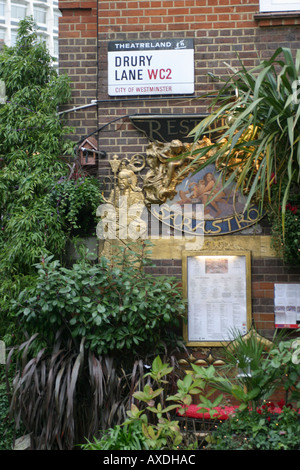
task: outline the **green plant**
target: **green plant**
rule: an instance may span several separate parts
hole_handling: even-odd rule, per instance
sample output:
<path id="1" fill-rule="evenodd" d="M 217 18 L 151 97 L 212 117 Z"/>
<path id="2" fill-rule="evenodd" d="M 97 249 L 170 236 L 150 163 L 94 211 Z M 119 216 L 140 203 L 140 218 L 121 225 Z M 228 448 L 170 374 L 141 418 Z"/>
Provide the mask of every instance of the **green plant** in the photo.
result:
<path id="1" fill-rule="evenodd" d="M 175 282 L 167 277 L 156 277 L 141 270 L 145 262 L 145 250 L 140 255 L 128 254 L 125 250 L 122 256 L 121 264 L 102 258 L 98 263 L 92 264 L 87 260 L 80 260 L 70 268 L 63 267 L 58 260 L 47 257 L 37 266 L 38 279 L 35 286 L 26 288 L 14 303 L 14 308 L 20 322 L 32 334 L 38 332 L 43 340 L 51 343 L 58 328 L 65 327 L 65 333 L 78 345 L 84 336 L 86 348 L 101 354 L 118 354 L 121 350 L 123 355 L 145 354 L 149 351 L 153 352 L 163 347 L 168 338 L 168 330 L 180 325 L 185 313 L 185 304 Z M 171 334 L 169 341 L 174 342 Z"/>
<path id="2" fill-rule="evenodd" d="M 12 450 L 15 436 L 14 429 L 14 422 L 10 419 L 9 414 L 9 399 L 7 393 L 7 389 L 5 375 L 1 370 L 0 375 L 0 437 L 0 450 Z M 20 437 L 20 432 L 16 437 Z"/>
<path id="3" fill-rule="evenodd" d="M 197 143 L 199 138 L 209 132 L 216 140 L 207 146 L 194 151 L 195 158 L 199 161 L 199 170 L 214 162 L 222 174 L 224 187 L 234 184 L 247 196 L 246 207 L 255 199 L 261 211 L 267 203 L 274 203 L 271 192 L 275 180 L 280 189 L 276 203 L 281 206 L 281 224 L 284 233 L 286 207 L 295 191 L 299 191 L 300 166 L 298 157 L 300 146 L 299 138 L 300 122 L 298 87 L 300 74 L 300 50 L 296 51 L 296 57 L 294 61 L 292 50 L 280 46 L 269 60 L 263 60 L 255 69 L 249 70 L 241 63 L 240 70 L 230 69 L 231 75 L 218 92 L 217 97 L 212 103 L 213 110 L 211 114 L 198 124 L 191 134 Z"/>
<path id="4" fill-rule="evenodd" d="M 71 168 L 61 157 L 66 153 L 73 154 L 73 143 L 65 138 L 65 134 L 71 132 L 71 128 L 66 127 L 63 119 L 57 112 L 57 107 L 70 100 L 71 90 L 69 78 L 65 75 L 58 75 L 52 63 L 52 59 L 44 43 L 37 41 L 36 25 L 30 16 L 19 22 L 17 42 L 15 47 L 4 47 L 0 54 L 0 79 L 5 81 L 8 99 L 6 104 L 0 106 L 0 132 L 3 137 L 0 143 L 0 156 L 4 162 L 0 172 L 0 267 L 5 276 L 13 276 L 17 273 L 30 274 L 34 263 L 38 261 L 43 254 L 53 254 L 60 259 L 63 255 L 68 239 L 74 235 L 83 235 L 91 230 L 91 226 L 96 224 L 96 209 L 102 200 L 97 180 L 82 174 L 75 164 Z"/>
<path id="5" fill-rule="evenodd" d="M 285 405 L 288 405 L 293 402 L 298 402 L 298 407 L 300 404 L 300 360 L 299 356 L 300 352 L 300 340 L 293 338 L 280 342 L 277 346 L 272 348 L 268 357 L 262 362 L 261 367 L 263 373 L 267 377 L 272 377 L 278 387 L 282 386 L 285 392 Z"/>
<path id="6" fill-rule="evenodd" d="M 133 397 L 140 402 L 146 404 L 146 408 L 139 409 L 135 404 L 132 404 L 130 409 L 127 413 L 128 417 L 124 424 L 130 424 L 138 421 L 142 423 L 142 431 L 144 435 L 147 446 L 152 450 L 171 449 L 175 449 L 182 443 L 182 436 L 178 422 L 171 419 L 169 413 L 179 405 L 172 404 L 166 407 L 165 404 L 164 389 L 162 386 L 167 383 L 167 377 L 174 370 L 167 363 L 163 363 L 158 355 L 153 361 L 151 371 L 145 375 L 151 377 L 158 388 L 154 389 L 152 384 L 146 384 L 142 390 L 134 393 Z M 156 398 L 160 400 L 156 404 Z M 153 423 L 151 419 L 152 415 Z"/>
<path id="7" fill-rule="evenodd" d="M 132 366 L 132 371 L 125 373 L 124 369 L 116 366 L 112 358 L 108 357 L 100 357 L 85 349 L 83 340 L 77 349 L 71 341 L 66 341 L 62 330 L 58 330 L 52 346 L 40 349 L 36 342 L 38 334 L 31 337 L 18 347 L 12 348 L 9 354 L 7 368 L 12 365 L 16 370 L 11 385 L 9 407 L 10 415 L 17 430 L 21 424 L 25 434 L 31 434 L 31 450 L 73 450 L 76 445 L 84 443 L 86 439 L 91 439 L 100 429 L 104 430 L 115 424 L 124 421 L 130 398 L 130 387 L 140 380 L 140 367 L 134 362 Z"/>
<path id="8" fill-rule="evenodd" d="M 5 82 L 7 97 L 7 103 L 0 106 L 0 132 L 3 137 L 0 143 L 0 154 L 5 163 L 13 158 L 16 152 L 22 150 L 28 153 L 28 159 L 35 153 L 42 155 L 45 153 L 57 156 L 67 150 L 71 150 L 70 142 L 63 139 L 65 131 L 71 129 L 65 128 L 57 112 L 57 106 L 67 102 L 70 98 L 71 93 L 68 75 L 58 75 L 53 65 L 53 61 L 43 41 L 37 41 L 36 25 L 32 17 L 27 17 L 20 21 L 17 36 L 16 45 L 12 47 L 3 46 L 0 56 L 0 78 Z"/>
<path id="9" fill-rule="evenodd" d="M 94 235 L 96 224 L 96 212 L 99 205 L 102 201 L 99 189 L 99 184 L 97 179 L 92 177 L 87 176 L 77 170 L 76 165 L 75 166 L 76 173 L 71 172 L 69 177 L 62 177 L 51 186 L 48 195 L 48 202 L 50 207 L 56 207 L 56 211 L 63 221 L 63 228 L 70 238 L 77 236 Z"/>
<path id="10" fill-rule="evenodd" d="M 269 356 L 269 350 L 272 344 L 271 342 L 266 343 L 263 338 L 258 335 L 256 331 L 252 328 L 247 336 L 240 335 L 240 332 L 233 330 L 232 335 L 233 340 L 227 345 L 222 347 L 225 365 L 220 368 L 220 373 L 213 377 L 211 383 L 212 387 L 232 396 L 240 402 L 240 409 L 254 408 L 266 400 L 274 391 L 276 387 L 277 373 L 272 373 L 266 374 L 262 366 Z"/>
<path id="11" fill-rule="evenodd" d="M 284 217 L 284 225 L 285 229 L 283 232 L 282 219 L 282 214 L 280 202 L 280 197 L 277 196 L 280 189 L 275 181 L 271 191 L 272 204 L 268 208 L 268 214 L 271 225 L 272 233 L 272 243 L 275 250 L 283 259 L 286 264 L 293 265 L 299 264 L 300 242 L 300 224 L 299 220 L 300 212 L 300 190 L 294 185 L 293 190 L 290 194 L 289 201 L 286 205 Z"/>
<path id="12" fill-rule="evenodd" d="M 237 411 L 233 417 L 219 425 L 217 429 L 213 434 L 210 449 L 215 450 L 300 450 L 300 422 L 298 412 L 288 407 L 283 407 L 280 413 L 274 413 L 272 403 L 269 404 L 257 410 L 253 410 Z"/>
<path id="13" fill-rule="evenodd" d="M 274 337 L 273 342 L 267 342 L 252 329 L 246 337 L 237 332 L 233 332 L 233 341 L 223 347 L 223 354 L 225 366 L 220 367 L 219 373 L 213 373 L 208 382 L 211 387 L 235 398 L 240 403 L 239 410 L 255 409 L 265 403 L 279 388 L 286 391 L 285 404 L 287 405 L 300 399 L 300 387 L 299 340 L 294 339 L 283 340 L 282 334 Z"/>
<path id="14" fill-rule="evenodd" d="M 179 421 L 172 416 L 175 409 L 179 414 L 183 415 L 187 406 L 191 405 L 192 399 L 192 395 L 197 395 L 199 403 L 199 413 L 208 411 L 213 415 L 215 412 L 212 407 L 218 406 L 224 398 L 221 394 L 212 402 L 208 397 L 212 394 L 212 390 L 207 390 L 207 386 L 209 382 L 215 374 L 215 370 L 212 365 L 207 370 L 198 366 L 193 366 L 194 373 L 186 374 L 183 379 L 178 379 L 176 385 L 177 390 L 175 394 L 170 394 L 164 389 L 170 379 L 170 375 L 174 370 L 168 363 L 164 363 L 158 355 L 152 363 L 152 367 L 149 373 L 144 375 L 152 380 L 145 385 L 143 389 L 134 393 L 133 397 L 140 402 L 140 408 L 135 404 L 131 404 L 131 409 L 127 411 L 128 419 L 126 424 L 138 421 L 142 422 L 142 430 L 146 439 L 146 442 L 150 449 L 158 450 L 165 449 L 192 448 L 201 447 L 202 443 L 197 441 L 194 435 L 188 432 L 186 425 L 184 433 L 180 427 Z M 173 402 L 168 406 L 167 401 Z"/>
<path id="15" fill-rule="evenodd" d="M 17 427 L 22 419 L 26 430 L 32 437 L 32 449 L 70 449 L 95 435 L 99 429 L 104 430 L 124 422 L 133 392 L 138 389 L 139 383 L 144 384 L 144 373 L 142 357 L 157 350 L 165 350 L 166 328 L 171 328 L 183 318 L 185 307 L 180 291 L 175 289 L 168 279 L 158 280 L 142 270 L 146 262 L 144 250 L 135 258 L 131 249 L 129 259 L 125 250 L 119 260 L 114 259 L 113 263 L 104 258 L 98 263 L 92 264 L 85 255 L 70 268 L 66 268 L 51 257 L 44 259 L 38 266 L 37 280 L 34 285 L 25 289 L 13 303 L 11 308 L 28 338 L 19 348 L 12 348 L 9 361 L 16 360 L 16 372 L 12 387 L 11 412 Z"/>
<path id="16" fill-rule="evenodd" d="M 20 21 L 16 45 L 12 47 L 4 47 L 0 54 L 0 79 L 6 82 L 7 103 L 0 105 L 0 157 L 3 162 L 0 169 L 0 302 L 2 318 L 0 329 L 1 336 L 10 335 L 10 341 L 18 335 L 18 325 L 13 323 L 12 313 L 10 300 L 28 285 L 36 282 L 36 272 L 33 264 L 38 262 L 45 255 L 52 255 L 63 262 L 68 241 L 74 235 L 83 235 L 91 229 L 91 224 L 95 223 L 96 209 L 102 199 L 95 179 L 78 173 L 78 167 L 70 167 L 62 157 L 65 153 L 73 153 L 73 143 L 65 138 L 65 134 L 71 131 L 65 124 L 63 118 L 57 114 L 57 107 L 69 100 L 71 93 L 70 81 L 66 75 L 58 75 L 53 65 L 51 57 L 44 43 L 37 41 L 36 25 L 30 16 Z"/>
<path id="17" fill-rule="evenodd" d="M 81 450 L 121 450 L 125 451 L 132 450 L 148 450 L 146 439 L 142 431 L 141 426 L 141 422 L 136 421 L 126 425 L 117 425 L 109 429 L 103 433 L 102 437 L 98 439 L 95 437 L 93 441 L 89 441 L 85 444 L 81 446 Z"/>
<path id="18" fill-rule="evenodd" d="M 19 275 L 15 275 L 12 280 L 12 277 L 1 278 L 0 291 L 0 310 L 1 314 L 0 329 L 0 338 L 6 343 L 7 347 L 11 347 L 14 344 L 20 344 L 23 340 L 24 337 L 21 328 L 17 328 L 12 316 L 12 307 L 11 300 L 17 298 L 21 291 L 25 289 L 28 286 L 32 287 L 36 281 L 36 275 L 30 275 L 26 276 L 21 273 Z"/>

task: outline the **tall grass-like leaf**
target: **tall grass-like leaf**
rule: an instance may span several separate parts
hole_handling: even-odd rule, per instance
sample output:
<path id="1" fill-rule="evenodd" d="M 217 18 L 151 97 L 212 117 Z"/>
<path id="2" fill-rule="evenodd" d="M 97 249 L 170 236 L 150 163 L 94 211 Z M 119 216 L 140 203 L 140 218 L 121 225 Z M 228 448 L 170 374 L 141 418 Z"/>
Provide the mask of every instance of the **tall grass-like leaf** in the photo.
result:
<path id="1" fill-rule="evenodd" d="M 291 49 L 281 47 L 277 49 L 269 60 L 263 61 L 256 67 L 248 71 L 242 63 L 240 70 L 232 70 L 231 76 L 220 91 L 213 104 L 217 108 L 189 134 L 194 136 L 195 142 L 209 131 L 213 136 L 213 128 L 219 121 L 229 122 L 227 117 L 232 117 L 230 123 L 215 140 L 213 144 L 198 151 L 200 156 L 198 171 L 204 168 L 209 163 L 215 163 L 217 168 L 221 170 L 223 176 L 224 188 L 236 180 L 236 188 L 241 188 L 247 195 L 247 206 L 251 204 L 251 199 L 256 198 L 261 207 L 270 199 L 272 184 L 276 181 L 279 186 L 283 188 L 281 195 L 281 206 L 284 213 L 285 205 L 289 199 L 289 193 L 295 189 L 295 184 L 299 191 L 300 170 L 300 149 L 299 145 L 300 125 L 299 119 L 300 113 L 299 100 L 297 96 L 297 86 L 300 80 L 300 50 L 295 53 L 295 61 Z M 251 125 L 255 131 L 255 139 L 251 138 L 249 132 Z M 209 154 L 212 148 L 218 144 L 217 150 L 213 155 Z M 233 164 L 236 157 L 240 158 L 238 164 Z M 232 102 L 228 102 L 228 95 L 232 95 Z M 245 147 L 240 146 L 243 138 Z M 195 159 L 197 158 L 197 150 L 194 151 Z"/>
<path id="2" fill-rule="evenodd" d="M 7 371 L 14 355 L 21 353 L 10 393 L 10 412 L 18 428 L 22 424 L 26 431 L 31 437 L 31 450 L 73 450 L 75 446 L 99 434 L 99 431 L 124 422 L 126 418 L 126 411 L 130 408 L 133 393 L 143 385 L 144 363 L 140 358 L 133 365 L 132 371 L 126 371 L 116 367 L 115 360 L 111 357 L 98 357 L 83 347 L 83 341 L 80 350 L 76 351 L 72 342 L 64 343 L 61 330 L 56 337 L 56 342 L 52 349 L 43 348 L 34 355 L 29 353 L 30 347 L 34 345 L 35 336 L 27 340 L 18 348 L 12 348 L 7 357 Z"/>

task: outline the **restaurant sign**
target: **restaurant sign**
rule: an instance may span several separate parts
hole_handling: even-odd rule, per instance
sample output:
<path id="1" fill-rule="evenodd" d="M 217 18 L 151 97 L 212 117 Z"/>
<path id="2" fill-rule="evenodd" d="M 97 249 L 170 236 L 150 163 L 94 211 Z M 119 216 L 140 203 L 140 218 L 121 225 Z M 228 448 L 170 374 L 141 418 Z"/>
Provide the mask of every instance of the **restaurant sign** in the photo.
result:
<path id="1" fill-rule="evenodd" d="M 240 191 L 236 189 L 234 184 L 223 188 L 222 183 L 218 184 L 220 177 L 220 172 L 217 172 L 214 165 L 208 165 L 203 169 L 187 177 L 180 183 L 176 187 L 176 195 L 171 199 L 167 199 L 165 203 L 159 206 L 154 204 L 150 207 L 151 214 L 165 225 L 169 226 L 177 232 L 183 232 L 190 235 L 215 236 L 229 234 L 235 232 L 241 231 L 258 223 L 265 214 L 254 203 L 246 208 L 246 197 L 242 195 Z"/>
<path id="2" fill-rule="evenodd" d="M 113 96 L 159 95 L 178 94 L 194 94 L 194 45 L 192 39 L 167 39 L 165 40 L 113 41 L 108 42 L 108 95 Z"/>

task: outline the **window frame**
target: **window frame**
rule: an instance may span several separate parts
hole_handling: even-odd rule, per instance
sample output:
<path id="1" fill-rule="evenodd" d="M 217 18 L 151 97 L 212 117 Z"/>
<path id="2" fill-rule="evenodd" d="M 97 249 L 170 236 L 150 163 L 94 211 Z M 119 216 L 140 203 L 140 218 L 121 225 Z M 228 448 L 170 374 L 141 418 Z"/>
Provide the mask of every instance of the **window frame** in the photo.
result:
<path id="1" fill-rule="evenodd" d="M 38 25 L 46 26 L 47 24 L 47 7 L 45 6 L 37 5 L 33 5 L 33 15 L 35 20 Z M 42 14 L 44 17 L 44 21 L 40 21 L 39 15 Z"/>
<path id="2" fill-rule="evenodd" d="M 26 17 L 28 5 L 26 3 L 19 1 L 15 0 L 11 2 L 11 21 L 19 21 L 25 18 Z M 19 16 L 17 12 L 17 16 L 14 16 L 13 10 L 15 9 L 13 8 L 20 9 L 21 9 L 24 14 L 23 16 Z"/>
<path id="3" fill-rule="evenodd" d="M 259 9 L 260 13 L 270 13 L 291 12 L 295 12 L 300 11 L 300 0 L 291 1 L 287 1 L 283 0 L 284 1 L 274 0 L 259 0 Z"/>

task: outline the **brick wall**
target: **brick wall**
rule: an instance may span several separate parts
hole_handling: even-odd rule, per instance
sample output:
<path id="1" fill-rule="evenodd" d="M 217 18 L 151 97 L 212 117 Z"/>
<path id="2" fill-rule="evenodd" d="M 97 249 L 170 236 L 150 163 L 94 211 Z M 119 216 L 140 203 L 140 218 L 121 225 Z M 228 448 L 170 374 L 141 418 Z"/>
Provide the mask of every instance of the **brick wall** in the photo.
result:
<path id="1" fill-rule="evenodd" d="M 275 319 L 274 314 L 274 284 L 282 282 L 285 283 L 295 282 L 299 283 L 300 277 L 300 266 L 296 266 L 292 267 L 284 265 L 281 259 L 275 258 L 252 258 L 251 265 L 252 316 L 255 327 L 262 335 L 271 339 L 273 335 Z M 157 275 L 168 275 L 177 278 L 180 286 L 182 275 L 182 269 L 181 260 L 175 259 L 160 259 L 154 261 L 154 267 L 147 267 L 147 271 Z"/>
<path id="2" fill-rule="evenodd" d="M 275 18 L 258 17 L 258 1 L 219 0 L 185 1 L 104 1 L 99 2 L 99 79 L 98 100 L 104 100 L 100 103 L 99 120 L 99 127 L 119 117 L 137 113 L 184 113 L 201 113 L 207 111 L 207 100 L 181 99 L 179 95 L 176 100 L 169 100 L 165 97 L 159 101 L 144 100 L 128 101 L 109 98 L 107 94 L 107 42 L 117 40 L 187 38 L 193 38 L 195 47 L 195 95 L 199 96 L 207 92 L 214 93 L 216 89 L 216 82 L 209 77 L 208 72 L 224 76 L 228 73 L 224 60 L 233 66 L 238 65 L 238 55 L 246 66 L 254 66 L 258 58 L 269 58 L 278 46 L 285 45 L 294 49 L 300 47 L 300 17 Z M 146 148 L 147 140 L 133 128 L 126 117 L 100 132 L 100 142 L 110 154 L 115 152 L 126 156 Z"/>
<path id="3" fill-rule="evenodd" d="M 198 97 L 208 92 L 214 94 L 217 84 L 207 73 L 224 76 L 229 73 L 224 61 L 233 66 L 238 65 L 240 57 L 244 64 L 250 67 L 256 63 L 258 58 L 269 58 L 278 46 L 288 46 L 295 50 L 300 47 L 300 18 L 299 14 L 277 15 L 258 15 L 258 0 L 230 0 L 132 1 L 78 1 L 60 0 L 58 5 L 63 15 L 60 19 L 59 36 L 60 70 L 68 73 L 72 80 L 73 94 L 71 107 L 90 104 L 93 99 L 99 100 L 99 106 L 80 110 L 75 113 L 68 113 L 69 122 L 75 127 L 74 141 L 100 128 L 104 128 L 98 133 L 100 147 L 107 151 L 108 157 L 115 153 L 130 156 L 136 152 L 143 152 L 148 144 L 147 138 L 133 127 L 127 116 L 135 113 L 150 114 L 167 114 L 206 113 L 209 101 L 202 99 L 182 99 L 179 95 L 169 99 L 163 96 L 161 100 L 151 100 L 152 97 L 132 99 L 109 97 L 107 93 L 107 42 L 115 40 L 128 40 L 186 38 L 193 38 L 195 50 L 195 95 Z"/>
<path id="4" fill-rule="evenodd" d="M 59 65 L 60 73 L 67 73 L 71 79 L 72 87 L 72 101 L 62 108 L 61 111 L 84 106 L 91 103 L 91 100 L 96 99 L 97 81 L 97 1 L 60 1 L 59 5 L 62 15 L 59 19 Z M 74 127 L 75 132 L 72 138 L 76 141 L 93 131 L 97 128 L 97 107 L 93 106 L 67 114 L 68 123 Z"/>
<path id="5" fill-rule="evenodd" d="M 295 266 L 293 267 L 284 265 L 282 259 L 272 258 L 268 258 L 264 259 L 252 260 L 252 308 L 253 316 L 257 329 L 267 334 L 272 333 L 274 328 L 274 283 L 291 283 L 295 282 L 299 283 L 300 277 L 300 266 Z"/>
<path id="6" fill-rule="evenodd" d="M 83 136 L 100 129 L 96 134 L 100 149 L 107 151 L 107 158 L 99 162 L 99 175 L 110 174 L 108 159 L 115 154 L 130 157 L 135 153 L 144 153 L 148 144 L 147 138 L 133 127 L 127 115 L 137 114 L 190 114 L 207 112 L 209 101 L 202 99 L 163 96 L 159 99 L 148 97 L 117 98 L 107 96 L 107 45 L 109 41 L 185 38 L 193 38 L 195 50 L 195 95 L 199 97 L 206 93 L 215 94 L 218 85 L 207 73 L 224 76 L 229 73 L 224 61 L 233 66 L 239 65 L 239 59 L 248 67 L 254 66 L 258 60 L 270 58 L 278 46 L 285 46 L 295 50 L 300 48 L 300 17 L 299 13 L 279 14 L 258 14 L 258 0 L 248 0 L 110 1 L 76 1 L 60 0 L 59 4 L 62 14 L 60 21 L 60 69 L 67 72 L 72 79 L 73 95 L 72 102 L 66 108 L 88 105 L 92 99 L 98 100 L 98 106 L 67 114 L 69 122 L 76 130 L 73 138 L 76 142 Z M 272 334 L 274 326 L 273 291 L 275 282 L 299 282 L 300 269 L 285 267 L 280 259 L 259 257 L 252 262 L 252 305 L 255 324 L 262 333 Z M 181 278 L 181 261 L 162 258 L 156 261 L 156 273 L 175 275 Z"/>

